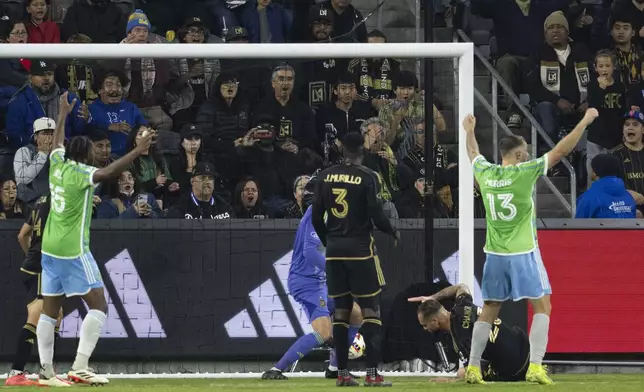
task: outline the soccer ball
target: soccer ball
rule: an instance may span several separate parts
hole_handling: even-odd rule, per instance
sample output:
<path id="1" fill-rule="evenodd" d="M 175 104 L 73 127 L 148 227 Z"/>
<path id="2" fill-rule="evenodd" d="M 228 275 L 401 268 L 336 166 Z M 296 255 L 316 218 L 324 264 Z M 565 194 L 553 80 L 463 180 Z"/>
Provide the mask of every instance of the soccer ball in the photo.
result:
<path id="1" fill-rule="evenodd" d="M 353 360 L 362 357 L 364 354 L 366 346 L 363 338 L 361 334 L 357 333 L 352 344 L 349 349 L 349 359 Z"/>

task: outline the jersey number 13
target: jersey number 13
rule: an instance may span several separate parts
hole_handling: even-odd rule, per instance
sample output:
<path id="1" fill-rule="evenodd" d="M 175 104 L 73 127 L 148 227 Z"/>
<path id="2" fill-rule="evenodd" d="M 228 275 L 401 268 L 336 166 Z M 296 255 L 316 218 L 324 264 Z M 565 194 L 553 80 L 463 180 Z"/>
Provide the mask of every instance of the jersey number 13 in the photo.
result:
<path id="1" fill-rule="evenodd" d="M 511 193 L 503 193 L 501 194 L 487 194 L 488 203 L 489 207 L 489 212 L 492 220 L 497 220 L 510 221 L 514 219 L 517 214 L 517 210 L 516 206 L 512 202 L 514 195 Z M 496 200 L 497 198 L 500 205 L 501 211 L 497 212 Z"/>

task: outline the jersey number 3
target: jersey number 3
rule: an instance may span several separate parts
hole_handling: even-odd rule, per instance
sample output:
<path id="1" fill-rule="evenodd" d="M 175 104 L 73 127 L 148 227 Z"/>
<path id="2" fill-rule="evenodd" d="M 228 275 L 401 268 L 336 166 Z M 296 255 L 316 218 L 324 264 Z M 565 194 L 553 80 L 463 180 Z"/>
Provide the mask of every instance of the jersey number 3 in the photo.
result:
<path id="1" fill-rule="evenodd" d="M 51 205 L 55 212 L 59 213 L 63 213 L 65 208 L 64 189 L 63 187 L 50 184 L 51 198 Z"/>
<path id="2" fill-rule="evenodd" d="M 345 199 L 347 195 L 347 190 L 339 188 L 332 188 L 332 192 L 336 197 L 335 202 L 339 208 L 334 207 L 330 209 L 332 213 L 336 218 L 341 219 L 345 218 L 347 216 L 349 208 L 348 203 Z"/>
<path id="3" fill-rule="evenodd" d="M 496 220 L 511 221 L 516 217 L 517 213 L 517 208 L 512 202 L 514 195 L 511 193 L 504 193 L 502 194 L 497 194 L 496 197 L 500 202 L 500 206 L 503 211 L 496 212 L 495 198 L 495 194 L 487 194 L 490 215 L 492 220 Z"/>

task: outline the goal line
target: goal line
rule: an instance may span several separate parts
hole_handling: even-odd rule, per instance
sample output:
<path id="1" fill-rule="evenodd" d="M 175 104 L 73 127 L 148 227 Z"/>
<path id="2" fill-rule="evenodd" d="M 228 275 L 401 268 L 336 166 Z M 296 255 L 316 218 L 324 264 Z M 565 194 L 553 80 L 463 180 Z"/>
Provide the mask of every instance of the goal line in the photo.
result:
<path id="1" fill-rule="evenodd" d="M 123 373 L 117 374 L 104 374 L 104 376 L 110 379 L 257 379 L 261 379 L 262 373 L 225 373 L 139 373 L 127 374 Z M 427 372 L 391 371 L 387 371 L 378 373 L 386 377 L 439 377 L 452 378 L 456 377 L 456 373 Z M 284 373 L 288 378 L 315 378 L 322 379 L 326 376 L 324 372 L 297 372 L 293 373 Z M 366 376 L 365 372 L 358 371 L 352 373 L 361 377 Z M 6 379 L 9 374 L 0 374 L 0 379 Z M 28 378 L 33 379 L 37 379 L 38 375 L 29 375 Z M 62 374 L 58 377 L 64 378 L 67 376 Z"/>

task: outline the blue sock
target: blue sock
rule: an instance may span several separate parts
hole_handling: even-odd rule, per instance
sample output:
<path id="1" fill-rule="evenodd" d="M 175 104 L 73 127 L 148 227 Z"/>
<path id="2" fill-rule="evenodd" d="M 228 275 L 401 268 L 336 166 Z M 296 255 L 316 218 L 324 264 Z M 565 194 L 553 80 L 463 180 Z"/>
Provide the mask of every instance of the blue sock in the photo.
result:
<path id="1" fill-rule="evenodd" d="M 284 371 L 297 360 L 307 355 L 310 351 L 324 343 L 322 337 L 316 332 L 314 332 L 303 336 L 296 341 L 287 351 L 284 355 L 277 363 L 274 367 L 280 370 Z"/>
<path id="2" fill-rule="evenodd" d="M 349 345 L 350 347 L 353 343 L 354 339 L 359 330 L 361 326 L 359 325 L 351 325 L 348 331 Z M 330 355 L 329 362 L 329 366 L 333 368 L 337 368 L 337 358 L 335 354 L 335 349 L 332 349 Z"/>

